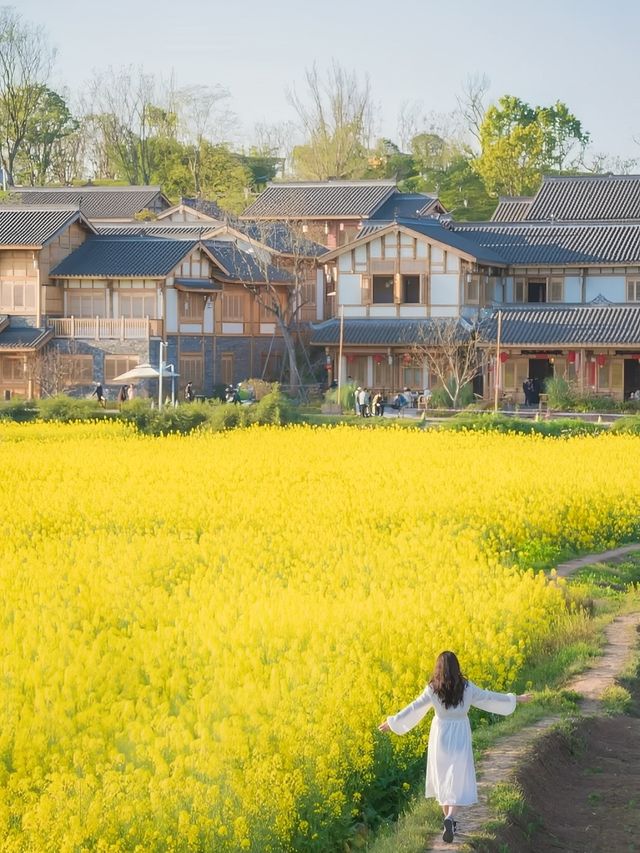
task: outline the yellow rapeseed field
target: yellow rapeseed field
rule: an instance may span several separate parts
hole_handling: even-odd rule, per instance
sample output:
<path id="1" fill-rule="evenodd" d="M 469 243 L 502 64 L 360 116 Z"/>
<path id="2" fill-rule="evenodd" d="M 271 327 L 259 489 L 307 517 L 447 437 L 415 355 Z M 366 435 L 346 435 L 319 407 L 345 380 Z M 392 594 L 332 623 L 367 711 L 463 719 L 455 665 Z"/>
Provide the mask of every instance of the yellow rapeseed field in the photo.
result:
<path id="1" fill-rule="evenodd" d="M 497 690 L 513 685 L 528 653 L 575 620 L 563 588 L 531 569 L 565 549 L 602 549 L 638 534 L 640 511 L 640 440 L 622 435 L 553 440 L 534 437 L 358 429 L 267 428 L 159 439 L 141 436 L 119 425 L 1 425 L 0 430 L 0 593 L 2 685 L 0 708 L 0 836 L 4 853 L 106 851 L 329 851 L 344 838 L 378 779 L 402 780 L 402 771 L 424 747 L 427 731 L 396 741 L 377 735 L 376 724 L 420 691 L 437 653 L 448 647 L 457 651 L 469 676 Z"/>

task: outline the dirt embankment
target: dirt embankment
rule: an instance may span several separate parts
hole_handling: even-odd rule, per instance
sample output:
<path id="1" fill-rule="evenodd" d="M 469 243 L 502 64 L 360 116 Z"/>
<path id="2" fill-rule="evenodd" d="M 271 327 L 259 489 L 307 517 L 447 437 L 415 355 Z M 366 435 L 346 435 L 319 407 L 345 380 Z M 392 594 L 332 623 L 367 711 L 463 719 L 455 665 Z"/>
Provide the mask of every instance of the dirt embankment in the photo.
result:
<path id="1" fill-rule="evenodd" d="M 576 722 L 566 729 L 552 731 L 541 738 L 535 747 L 531 759 L 516 772 L 515 777 L 523 792 L 526 805 L 524 813 L 513 818 L 493 842 L 484 842 L 476 849 L 488 853 L 551 853 L 558 850 L 573 853 L 619 853 L 640 850 L 640 686 L 637 681 L 633 687 L 633 704 L 629 715 L 589 718 Z"/>

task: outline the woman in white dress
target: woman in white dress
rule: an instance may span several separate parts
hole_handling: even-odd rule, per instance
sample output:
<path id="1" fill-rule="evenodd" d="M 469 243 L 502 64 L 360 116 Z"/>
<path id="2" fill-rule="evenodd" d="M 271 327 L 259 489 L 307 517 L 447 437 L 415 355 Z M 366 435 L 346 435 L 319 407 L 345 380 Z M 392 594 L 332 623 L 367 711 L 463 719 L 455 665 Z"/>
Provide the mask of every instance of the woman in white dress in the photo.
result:
<path id="1" fill-rule="evenodd" d="M 379 725 L 380 731 L 403 735 L 417 725 L 432 707 L 435 713 L 429 735 L 426 778 L 426 797 L 435 797 L 442 808 L 444 817 L 443 838 L 444 842 L 452 842 L 457 825 L 454 817 L 459 806 L 471 805 L 477 801 L 477 790 L 468 712 L 471 706 L 493 713 L 508 715 L 515 711 L 516 703 L 530 701 L 530 694 L 499 693 L 481 689 L 462 675 L 457 657 L 453 652 L 445 651 L 439 655 L 432 675 L 424 691 L 408 706 Z"/>

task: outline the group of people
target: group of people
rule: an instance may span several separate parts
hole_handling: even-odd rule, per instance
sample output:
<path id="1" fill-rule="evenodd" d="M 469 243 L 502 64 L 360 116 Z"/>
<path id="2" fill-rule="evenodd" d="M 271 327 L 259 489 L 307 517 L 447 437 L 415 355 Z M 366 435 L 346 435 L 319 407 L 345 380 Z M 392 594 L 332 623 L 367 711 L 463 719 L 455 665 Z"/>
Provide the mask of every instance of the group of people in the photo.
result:
<path id="1" fill-rule="evenodd" d="M 538 379 L 527 377 L 523 383 L 522 388 L 523 388 L 525 405 L 538 405 L 540 401 L 540 383 Z"/>
<path id="2" fill-rule="evenodd" d="M 134 384 L 125 384 L 121 386 L 118 396 L 118 400 L 120 404 L 121 404 L 134 399 L 135 393 Z"/>
<path id="3" fill-rule="evenodd" d="M 380 392 L 376 392 L 373 396 L 370 389 L 357 386 L 355 393 L 355 407 L 356 413 L 362 417 L 383 416 L 385 405 L 385 398 Z"/>

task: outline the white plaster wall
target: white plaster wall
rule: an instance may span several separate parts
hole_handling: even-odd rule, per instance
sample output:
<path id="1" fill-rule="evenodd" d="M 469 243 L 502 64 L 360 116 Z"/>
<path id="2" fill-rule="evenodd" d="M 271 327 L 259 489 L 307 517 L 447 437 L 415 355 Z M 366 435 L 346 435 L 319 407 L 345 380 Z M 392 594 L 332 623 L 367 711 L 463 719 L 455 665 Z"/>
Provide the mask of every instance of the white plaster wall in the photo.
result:
<path id="1" fill-rule="evenodd" d="M 381 259 L 382 257 L 382 247 L 380 238 L 370 242 L 370 258 Z"/>
<path id="2" fill-rule="evenodd" d="M 338 270 L 341 272 L 351 272 L 351 252 L 343 252 L 338 258 Z"/>
<path id="3" fill-rule="evenodd" d="M 565 276 L 564 281 L 564 301 L 567 303 L 577 303 L 581 302 L 581 280 L 580 276 Z"/>
<path id="4" fill-rule="evenodd" d="M 316 271 L 316 320 L 322 320 L 324 317 L 323 310 L 324 312 L 324 274 L 322 269 L 318 268 Z"/>
<path id="5" fill-rule="evenodd" d="M 447 272 L 459 272 L 460 266 L 460 260 L 458 256 L 448 251 L 446 261 L 447 267 L 446 265 Z"/>
<path id="6" fill-rule="evenodd" d="M 626 290 L 625 277 L 621 275 L 619 276 L 587 276 L 586 283 L 586 301 L 589 302 L 601 294 L 612 302 L 626 302 Z"/>
<path id="7" fill-rule="evenodd" d="M 426 259 L 428 256 L 428 244 L 424 242 L 419 240 L 417 244 L 417 257 L 421 259 Z"/>
<path id="8" fill-rule="evenodd" d="M 397 315 L 395 305 L 391 304 L 384 305 L 370 306 L 369 311 L 369 316 L 379 318 L 396 318 Z"/>
<path id="9" fill-rule="evenodd" d="M 508 276 L 503 279 L 505 286 L 505 303 L 512 303 L 514 300 L 514 289 L 513 285 L 514 281 L 513 276 Z"/>
<path id="10" fill-rule="evenodd" d="M 354 318 L 367 316 L 367 312 L 365 307 L 351 306 L 344 306 L 344 318 L 349 317 Z"/>
<path id="11" fill-rule="evenodd" d="M 413 318 L 424 318 L 428 316 L 427 310 L 426 306 L 404 306 L 400 305 L 400 317 Z"/>
<path id="12" fill-rule="evenodd" d="M 213 300 L 209 298 L 205 303 L 203 322 L 203 333 L 213 333 L 214 329 L 214 315 Z"/>
<path id="13" fill-rule="evenodd" d="M 441 305 L 458 305 L 458 299 L 459 277 L 455 274 L 446 274 L 434 274 L 431 278 L 431 302 L 432 306 Z"/>
<path id="14" fill-rule="evenodd" d="M 338 300 L 338 304 L 351 305 L 361 305 L 361 276 L 357 274 L 348 274 L 342 273 L 339 277 Z"/>
<path id="15" fill-rule="evenodd" d="M 431 316 L 436 317 L 457 317 L 458 315 L 457 309 L 454 307 L 444 307 L 432 306 L 431 312 Z"/>
<path id="16" fill-rule="evenodd" d="M 165 319 L 166 333 L 178 333 L 178 302 L 177 291 L 173 288 L 167 288 L 166 292 Z"/>

